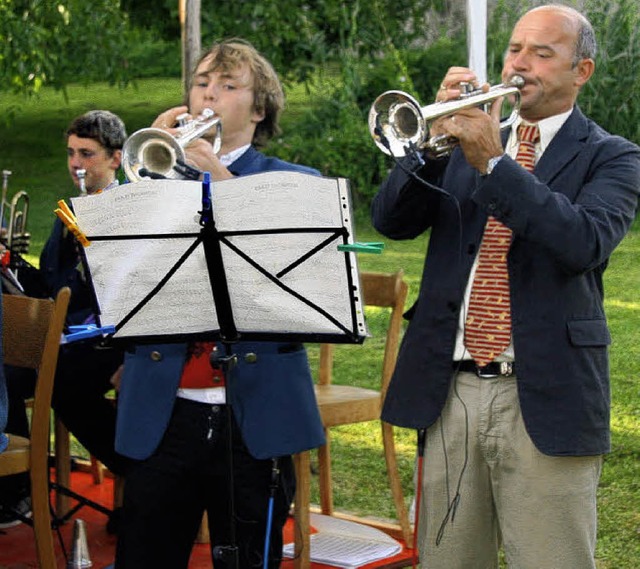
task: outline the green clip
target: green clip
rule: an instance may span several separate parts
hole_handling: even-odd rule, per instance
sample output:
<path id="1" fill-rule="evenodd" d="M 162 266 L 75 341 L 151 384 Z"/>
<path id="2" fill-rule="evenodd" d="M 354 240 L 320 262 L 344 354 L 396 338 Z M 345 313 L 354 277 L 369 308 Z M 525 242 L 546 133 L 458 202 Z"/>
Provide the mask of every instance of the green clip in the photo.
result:
<path id="1" fill-rule="evenodd" d="M 345 252 L 367 253 L 380 254 L 383 252 L 384 246 L 384 242 L 379 242 L 361 243 L 358 242 L 350 244 L 342 244 L 337 246 L 338 251 Z"/>

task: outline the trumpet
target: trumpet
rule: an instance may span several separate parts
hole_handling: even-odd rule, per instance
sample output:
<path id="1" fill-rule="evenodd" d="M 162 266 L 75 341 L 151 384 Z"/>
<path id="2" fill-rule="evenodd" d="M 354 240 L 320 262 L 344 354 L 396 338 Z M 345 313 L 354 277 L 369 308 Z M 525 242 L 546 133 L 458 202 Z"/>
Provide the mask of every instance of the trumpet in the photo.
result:
<path id="1" fill-rule="evenodd" d="M 444 135 L 429 137 L 430 125 L 436 119 L 454 114 L 464 109 L 485 105 L 501 97 L 515 95 L 515 100 L 513 109 L 509 117 L 501 121 L 499 128 L 503 129 L 512 125 L 519 115 L 520 101 L 520 89 L 524 84 L 524 78 L 515 74 L 508 82 L 490 87 L 485 93 L 480 89 L 474 90 L 470 84 L 461 82 L 461 96 L 457 99 L 434 103 L 423 107 L 410 95 L 401 91 L 387 91 L 376 98 L 370 109 L 368 120 L 370 132 L 377 146 L 386 154 L 398 157 L 406 155 L 408 146 L 426 150 L 430 157 L 442 157 L 451 153 L 459 141 L 455 137 Z"/>
<path id="2" fill-rule="evenodd" d="M 87 196 L 86 182 L 85 177 L 86 179 L 86 169 L 79 169 L 75 172 L 78 179 L 79 185 L 79 196 Z"/>
<path id="3" fill-rule="evenodd" d="M 217 154 L 221 145 L 221 124 L 220 120 L 211 109 L 205 109 L 197 119 L 187 120 L 188 115 L 184 114 L 177 117 L 179 124 L 179 131 L 176 137 L 159 128 L 145 128 L 137 131 L 128 138 L 123 147 L 123 168 L 129 181 L 136 182 L 149 175 L 140 171 L 144 169 L 148 172 L 169 179 L 181 179 L 180 174 L 173 169 L 179 161 L 184 162 L 185 158 L 184 148 L 191 142 L 215 128 L 213 152 Z"/>
<path id="4" fill-rule="evenodd" d="M 7 250 L 14 254 L 22 255 L 28 253 L 30 242 L 30 235 L 27 231 L 27 223 L 29 204 L 29 197 L 26 191 L 20 191 L 15 194 L 9 203 L 7 200 L 8 184 L 8 180 L 12 172 L 8 170 L 3 170 L 2 196 L 0 206 L 0 217 L 3 227 L 3 241 L 6 245 Z M 7 210 L 9 211 L 5 226 L 5 217 Z"/>

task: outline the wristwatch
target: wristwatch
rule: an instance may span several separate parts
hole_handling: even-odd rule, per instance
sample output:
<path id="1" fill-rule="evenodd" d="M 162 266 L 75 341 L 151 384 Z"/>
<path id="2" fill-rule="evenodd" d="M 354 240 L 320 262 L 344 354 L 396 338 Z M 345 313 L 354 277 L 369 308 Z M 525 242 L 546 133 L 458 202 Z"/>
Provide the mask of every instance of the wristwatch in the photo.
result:
<path id="1" fill-rule="evenodd" d="M 486 168 L 486 171 L 484 175 L 486 176 L 490 175 L 493 170 L 498 163 L 502 158 L 505 155 L 501 155 L 499 156 L 493 157 L 488 160 Z"/>

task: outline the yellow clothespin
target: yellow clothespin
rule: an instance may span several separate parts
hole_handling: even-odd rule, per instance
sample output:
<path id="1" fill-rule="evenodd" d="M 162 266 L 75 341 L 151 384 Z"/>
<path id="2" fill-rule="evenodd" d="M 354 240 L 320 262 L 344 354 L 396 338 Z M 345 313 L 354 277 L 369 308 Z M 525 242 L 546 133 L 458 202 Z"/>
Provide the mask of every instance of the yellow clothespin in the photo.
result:
<path id="1" fill-rule="evenodd" d="M 54 212 L 58 216 L 68 229 L 78 240 L 84 247 L 90 246 L 90 242 L 87 238 L 86 235 L 82 232 L 77 223 L 77 219 L 71 210 L 63 200 L 58 201 L 59 208 L 54 210 Z"/>

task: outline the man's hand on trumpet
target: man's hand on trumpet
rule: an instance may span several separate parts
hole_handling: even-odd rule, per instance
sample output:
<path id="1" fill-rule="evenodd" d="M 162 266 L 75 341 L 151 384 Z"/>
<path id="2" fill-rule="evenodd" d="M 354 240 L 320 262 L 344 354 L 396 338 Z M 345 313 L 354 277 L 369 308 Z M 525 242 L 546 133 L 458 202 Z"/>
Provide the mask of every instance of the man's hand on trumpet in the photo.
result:
<path id="1" fill-rule="evenodd" d="M 436 95 L 436 102 L 442 102 L 459 98 L 462 93 L 461 84 L 471 84 L 474 90 L 479 88 L 477 77 L 473 71 L 467 68 L 461 67 L 450 67 L 445 76 Z M 487 83 L 482 90 L 488 90 L 489 86 Z"/>
<path id="2" fill-rule="evenodd" d="M 484 175 L 490 158 L 502 155 L 504 151 L 502 146 L 500 132 L 500 112 L 504 97 L 499 97 L 492 103 L 490 114 L 477 107 L 464 108 L 454 114 L 443 117 L 434 122 L 430 132 L 431 136 L 442 134 L 452 136 L 458 139 L 462 150 L 469 164 L 478 170 Z M 477 77 L 470 69 L 459 67 L 451 67 L 447 73 L 436 96 L 436 101 L 447 101 L 460 98 L 463 91 L 460 83 L 470 83 L 474 89 L 478 88 Z M 489 91 L 489 84 L 483 84 L 482 91 Z"/>

